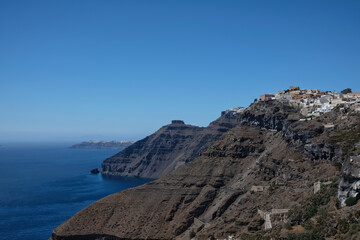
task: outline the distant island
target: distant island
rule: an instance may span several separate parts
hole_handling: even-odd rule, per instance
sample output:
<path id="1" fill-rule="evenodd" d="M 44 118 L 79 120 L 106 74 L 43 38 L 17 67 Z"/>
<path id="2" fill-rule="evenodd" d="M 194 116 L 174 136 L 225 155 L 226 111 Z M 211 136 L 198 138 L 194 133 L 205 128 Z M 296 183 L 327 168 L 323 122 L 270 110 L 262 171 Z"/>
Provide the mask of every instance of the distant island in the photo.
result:
<path id="1" fill-rule="evenodd" d="M 135 142 L 131 141 L 116 141 L 112 140 L 114 141 L 85 141 L 78 144 L 72 145 L 71 148 L 86 149 L 123 149 L 129 146 Z"/>

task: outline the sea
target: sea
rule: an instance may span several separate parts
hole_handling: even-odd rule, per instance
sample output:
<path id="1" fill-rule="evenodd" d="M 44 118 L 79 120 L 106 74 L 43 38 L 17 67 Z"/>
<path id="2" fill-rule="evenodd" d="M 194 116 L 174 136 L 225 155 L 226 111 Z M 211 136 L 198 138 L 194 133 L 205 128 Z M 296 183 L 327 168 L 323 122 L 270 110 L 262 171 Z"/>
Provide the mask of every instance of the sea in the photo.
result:
<path id="1" fill-rule="evenodd" d="M 152 179 L 107 176 L 99 174 L 91 174 L 90 170 L 96 168 L 100 169 L 102 161 L 120 151 L 112 149 L 69 149 L 70 143 L 17 143 L 3 144 L 0 148 L 0 239 L 45 240 L 49 238 L 53 229 L 85 207 L 110 194 L 126 189 L 142 185 Z"/>

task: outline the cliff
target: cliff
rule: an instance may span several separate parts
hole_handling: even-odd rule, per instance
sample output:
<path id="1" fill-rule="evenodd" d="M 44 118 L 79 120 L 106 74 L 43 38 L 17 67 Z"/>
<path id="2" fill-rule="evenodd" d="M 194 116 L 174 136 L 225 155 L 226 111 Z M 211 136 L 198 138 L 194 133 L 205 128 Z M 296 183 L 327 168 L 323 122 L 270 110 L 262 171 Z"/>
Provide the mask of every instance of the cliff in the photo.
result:
<path id="1" fill-rule="evenodd" d="M 132 141 L 85 141 L 78 144 L 72 145 L 71 148 L 90 149 L 123 149 L 129 146 L 135 142 Z"/>
<path id="2" fill-rule="evenodd" d="M 237 114 L 243 110 L 243 108 L 236 108 L 225 111 L 223 111 L 221 117 L 214 121 L 207 127 L 199 127 L 185 124 L 182 120 L 174 120 L 171 124 L 164 126 L 153 134 L 135 143 L 113 156 L 105 160 L 102 165 L 102 174 L 108 174 L 126 176 L 136 176 L 150 178 L 158 178 L 166 175 L 183 165 L 191 161 L 195 158 L 221 135 L 226 132 L 237 124 Z"/>
<path id="3" fill-rule="evenodd" d="M 275 101 L 255 103 L 237 116 L 238 125 L 223 134 L 195 159 L 166 176 L 142 186 L 113 194 L 100 200 L 84 209 L 54 230 L 52 236 L 52 240 L 79 239 L 188 239 L 192 238 L 201 239 L 225 238 L 256 239 L 323 239 L 327 236 L 333 239 L 358 237 L 357 224 L 360 217 L 360 205 L 340 208 L 338 201 L 338 189 L 345 197 L 356 196 L 359 191 L 358 185 L 357 170 L 349 170 L 349 165 L 358 166 L 358 160 L 350 157 L 359 153 L 360 132 L 357 127 L 360 121 L 360 115 L 352 109 L 336 109 L 317 118 L 307 121 L 300 121 L 299 109 Z"/>

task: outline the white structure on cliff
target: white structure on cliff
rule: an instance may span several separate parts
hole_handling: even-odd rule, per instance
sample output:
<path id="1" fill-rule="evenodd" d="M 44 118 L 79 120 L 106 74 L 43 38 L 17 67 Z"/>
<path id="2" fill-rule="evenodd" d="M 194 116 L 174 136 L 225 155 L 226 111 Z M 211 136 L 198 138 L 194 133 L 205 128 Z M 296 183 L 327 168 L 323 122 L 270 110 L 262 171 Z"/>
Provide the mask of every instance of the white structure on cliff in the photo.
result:
<path id="1" fill-rule="evenodd" d="M 265 224 L 265 230 L 268 230 L 272 229 L 272 224 L 271 217 L 277 216 L 280 217 L 280 221 L 284 223 L 288 222 L 287 221 L 287 215 L 289 211 L 289 209 L 272 209 L 266 212 L 259 209 L 258 210 L 258 214 L 262 217 L 263 217 L 265 221 L 264 226 Z"/>

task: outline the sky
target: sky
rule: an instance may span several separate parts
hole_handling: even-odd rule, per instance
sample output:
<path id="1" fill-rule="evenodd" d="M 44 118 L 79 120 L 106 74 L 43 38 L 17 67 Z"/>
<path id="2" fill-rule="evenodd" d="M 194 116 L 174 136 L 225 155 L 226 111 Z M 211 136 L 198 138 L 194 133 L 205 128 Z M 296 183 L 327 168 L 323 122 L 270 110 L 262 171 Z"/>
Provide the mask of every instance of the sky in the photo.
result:
<path id="1" fill-rule="evenodd" d="M 80 141 L 94 139 L 136 140 L 147 136 L 174 119 L 180 119 L 191 125 L 205 126 L 220 116 L 221 111 L 236 106 L 246 107 L 261 94 L 286 89 L 291 85 L 297 85 L 302 88 L 340 91 L 348 87 L 360 92 L 360 1 L 340 0 L 259 1 L 167 0 L 162 1 L 154 0 L 41 0 L 0 0 L 0 142 L 33 141 Z"/>

